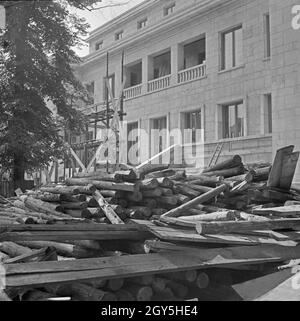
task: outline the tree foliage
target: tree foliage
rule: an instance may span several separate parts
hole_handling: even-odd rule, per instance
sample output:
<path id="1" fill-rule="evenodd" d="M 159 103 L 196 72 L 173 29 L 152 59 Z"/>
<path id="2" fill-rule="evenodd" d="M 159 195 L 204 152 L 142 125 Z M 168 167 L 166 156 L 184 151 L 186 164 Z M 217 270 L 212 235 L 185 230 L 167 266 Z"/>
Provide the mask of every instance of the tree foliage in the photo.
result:
<path id="1" fill-rule="evenodd" d="M 82 115 L 73 108 L 74 101 L 81 100 L 87 102 L 88 97 L 85 88 L 75 77 L 71 66 L 80 61 L 72 48 L 80 45 L 81 38 L 86 35 L 88 25 L 82 18 L 70 13 L 70 7 L 82 8 L 87 7 L 91 8 L 100 1 L 86 0 L 72 0 L 60 1 L 50 0 L 48 1 L 0 1 L 0 5 L 7 5 L 6 12 L 7 29 L 0 37 L 0 163 L 2 167 L 15 170 L 13 172 L 21 171 L 20 176 L 24 170 L 32 170 L 40 168 L 46 165 L 55 157 L 61 157 L 63 148 L 63 141 L 60 130 L 62 123 L 75 130 L 80 130 L 82 124 Z M 59 117 L 54 117 L 48 106 L 50 101 L 56 106 Z"/>

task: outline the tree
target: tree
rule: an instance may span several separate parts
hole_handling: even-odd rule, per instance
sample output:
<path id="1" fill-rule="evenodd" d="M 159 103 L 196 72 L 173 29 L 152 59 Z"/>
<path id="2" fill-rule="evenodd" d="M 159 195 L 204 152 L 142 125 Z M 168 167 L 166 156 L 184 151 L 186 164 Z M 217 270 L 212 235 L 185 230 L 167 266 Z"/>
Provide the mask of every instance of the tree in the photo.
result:
<path id="1" fill-rule="evenodd" d="M 86 0 L 77 1 L 72 0 L 60 1 L 51 0 L 47 1 L 0 1 L 0 5 L 6 6 L 6 30 L 0 38 L 0 163 L 3 168 L 12 171 L 15 188 L 23 185 L 25 171 L 40 169 L 48 164 L 54 158 L 62 156 L 64 143 L 60 133 L 61 126 L 67 123 L 70 129 L 79 130 L 83 124 L 83 116 L 73 108 L 72 101 L 77 100 L 88 101 L 87 92 L 81 83 L 74 76 L 71 65 L 80 62 L 72 48 L 79 45 L 82 37 L 86 35 L 88 24 L 82 19 L 75 15 L 70 13 L 70 6 L 93 9 L 96 4 L 102 1 Z M 55 117 L 47 106 L 50 100 L 57 108 L 59 118 Z"/>

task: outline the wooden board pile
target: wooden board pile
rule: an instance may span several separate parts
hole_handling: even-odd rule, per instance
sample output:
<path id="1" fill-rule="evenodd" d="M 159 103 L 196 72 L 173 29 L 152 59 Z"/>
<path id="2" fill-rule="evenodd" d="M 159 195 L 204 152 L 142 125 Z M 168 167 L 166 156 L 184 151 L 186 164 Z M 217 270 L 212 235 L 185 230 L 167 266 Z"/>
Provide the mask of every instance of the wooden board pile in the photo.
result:
<path id="1" fill-rule="evenodd" d="M 300 258 L 300 192 L 292 184 L 299 153 L 293 153 L 293 146 L 278 151 L 273 166 L 266 164 L 243 166 L 241 157 L 235 156 L 196 175 L 186 175 L 183 170 L 176 170 L 167 166 L 145 164 L 137 168 L 125 168 L 121 171 L 108 174 L 101 172 L 82 174 L 67 180 L 65 185 L 44 187 L 37 191 L 30 191 L 25 194 L 20 193 L 16 199 L 3 200 L 0 209 L 0 258 L 6 269 L 7 294 L 13 299 L 30 300 L 60 300 L 64 297 L 69 300 L 142 300 L 186 300 L 196 298 L 206 300 L 239 300 L 246 299 L 244 287 L 261 278 L 277 272 L 279 266 Z M 269 287 L 260 291 L 260 295 L 269 292 Z M 300 262 L 296 261 L 292 265 L 297 266 Z"/>

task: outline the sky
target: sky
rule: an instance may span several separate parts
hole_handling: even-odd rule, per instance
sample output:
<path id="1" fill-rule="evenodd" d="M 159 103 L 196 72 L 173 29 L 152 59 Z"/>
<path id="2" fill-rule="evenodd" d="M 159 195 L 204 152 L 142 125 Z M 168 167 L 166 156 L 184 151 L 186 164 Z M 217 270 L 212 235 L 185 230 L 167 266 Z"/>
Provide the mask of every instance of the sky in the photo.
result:
<path id="1" fill-rule="evenodd" d="M 112 19 L 144 1 L 145 0 L 104 0 L 97 6 L 104 6 L 110 4 L 123 4 L 119 6 L 110 7 L 97 10 L 91 12 L 87 10 L 76 10 L 76 12 L 80 17 L 84 17 L 91 26 L 89 32 L 99 27 Z M 76 49 L 77 54 L 82 57 L 88 55 L 88 47 L 87 45 L 80 49 Z"/>

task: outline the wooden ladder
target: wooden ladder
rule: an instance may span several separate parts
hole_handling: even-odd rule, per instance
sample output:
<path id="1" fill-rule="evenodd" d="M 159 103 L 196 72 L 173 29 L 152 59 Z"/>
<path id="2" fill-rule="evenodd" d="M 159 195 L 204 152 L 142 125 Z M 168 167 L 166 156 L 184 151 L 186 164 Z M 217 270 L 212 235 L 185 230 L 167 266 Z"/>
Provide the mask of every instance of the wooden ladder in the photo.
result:
<path id="1" fill-rule="evenodd" d="M 212 156 L 208 165 L 208 167 L 210 167 L 216 165 L 222 151 L 224 146 L 224 145 L 223 141 L 222 143 L 218 143 Z"/>

